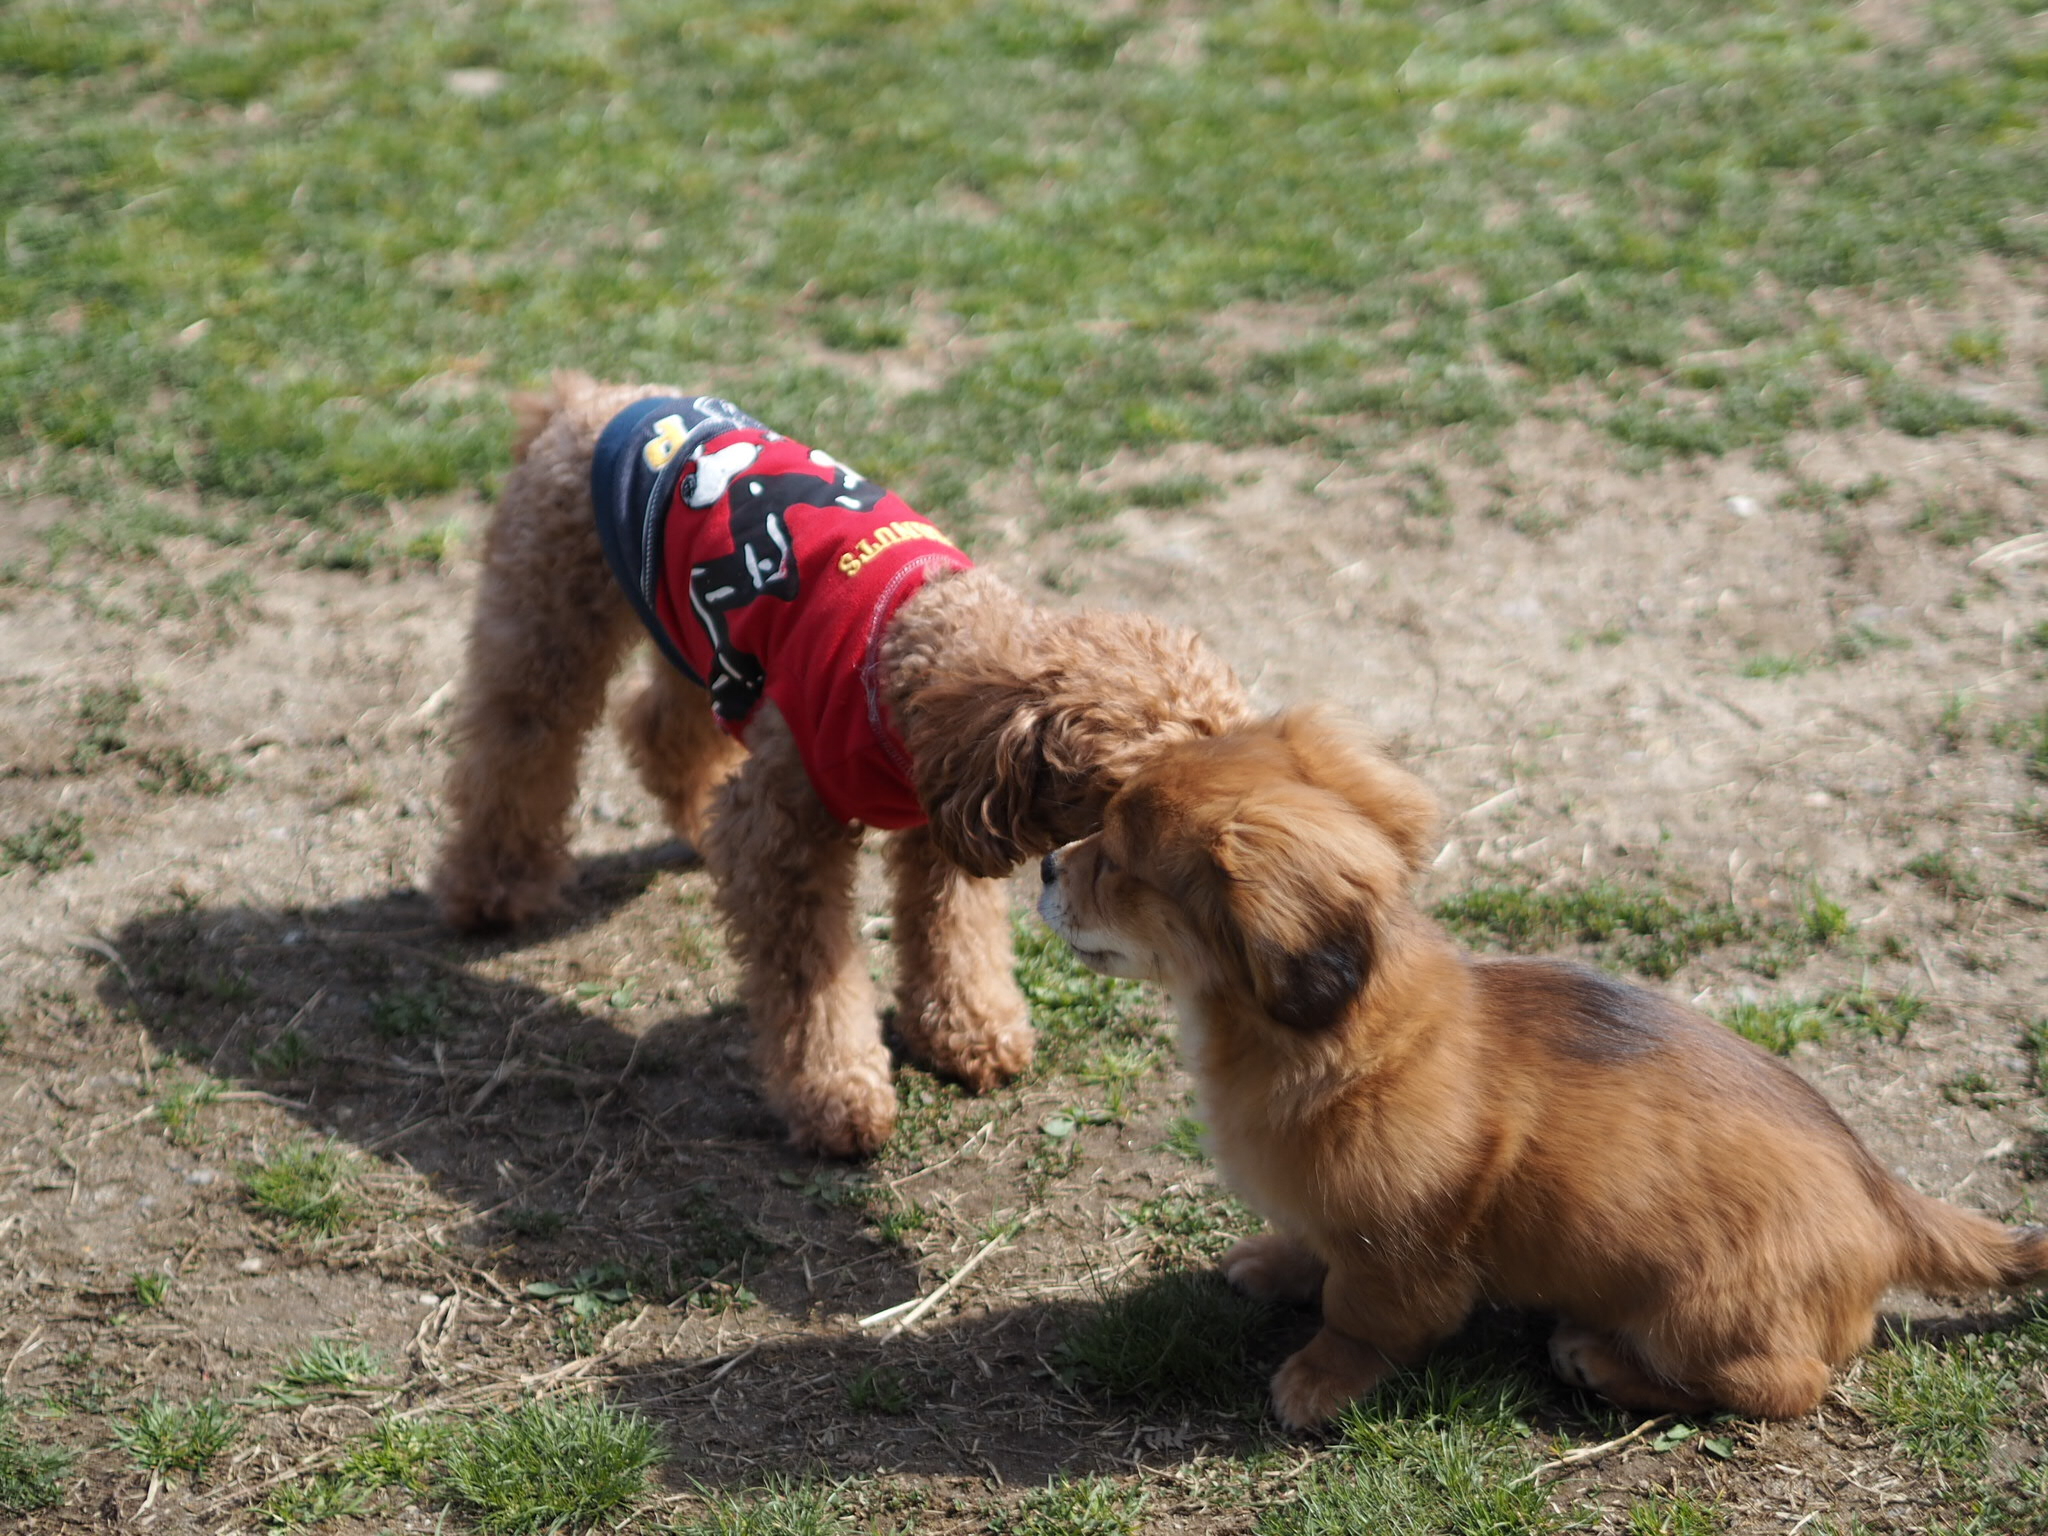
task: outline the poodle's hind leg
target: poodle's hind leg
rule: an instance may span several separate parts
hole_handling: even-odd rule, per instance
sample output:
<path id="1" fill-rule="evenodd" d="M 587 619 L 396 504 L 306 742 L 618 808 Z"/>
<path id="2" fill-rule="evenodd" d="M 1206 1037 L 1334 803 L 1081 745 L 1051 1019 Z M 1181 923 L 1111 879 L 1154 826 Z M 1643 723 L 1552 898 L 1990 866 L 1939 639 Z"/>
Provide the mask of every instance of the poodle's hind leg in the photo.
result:
<path id="1" fill-rule="evenodd" d="M 639 626 L 608 570 L 594 525 L 587 487 L 591 444 L 603 419 L 594 409 L 557 411 L 510 477 L 487 535 L 479 590 L 468 642 L 460 712 L 453 732 L 457 753 L 445 787 L 452 826 L 431 885 L 448 923 L 465 931 L 517 924 L 554 906 L 569 868 L 567 820 L 585 738 L 602 713 L 606 687 Z"/>
<path id="2" fill-rule="evenodd" d="M 893 888 L 892 932 L 898 971 L 897 1030 L 909 1055 L 918 1063 L 977 1092 L 989 1090 L 1022 1072 L 1032 1061 L 1034 1042 L 1026 1004 L 1014 978 L 1008 890 L 1005 882 L 974 877 L 943 858 L 927 827 L 897 832 L 884 853 Z"/>
<path id="3" fill-rule="evenodd" d="M 744 759 L 746 749 L 719 727 L 706 690 L 691 681 L 657 652 L 652 658 L 646 682 L 621 713 L 618 727 L 622 743 L 644 787 L 655 797 L 671 830 L 694 847 L 701 847 L 707 815 L 714 793 Z"/>
<path id="4" fill-rule="evenodd" d="M 788 726 L 772 704 L 764 704 L 748 727 L 751 755 L 716 794 L 702 847 L 737 962 L 766 1095 L 801 1148 L 849 1158 L 875 1152 L 895 1127 L 896 1104 L 873 991 L 853 924 L 853 891 L 860 832 L 832 818 L 810 785 Z"/>

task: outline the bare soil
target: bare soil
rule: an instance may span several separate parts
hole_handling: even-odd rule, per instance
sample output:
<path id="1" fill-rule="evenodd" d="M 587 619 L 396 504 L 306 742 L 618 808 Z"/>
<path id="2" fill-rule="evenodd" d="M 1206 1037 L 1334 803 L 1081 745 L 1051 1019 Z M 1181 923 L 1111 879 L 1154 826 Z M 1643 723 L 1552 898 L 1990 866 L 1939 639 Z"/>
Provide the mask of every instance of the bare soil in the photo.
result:
<path id="1" fill-rule="evenodd" d="M 69 1503 L 22 1519 L 24 1531 L 252 1529 L 263 1492 L 323 1464 L 376 1413 L 467 1408 L 593 1384 L 659 1418 L 674 1452 L 661 1477 L 674 1498 L 816 1470 L 847 1477 L 882 1528 L 983 1529 L 989 1509 L 1063 1471 L 1141 1477 L 1152 1530 L 1247 1531 L 1314 1448 L 1240 1415 L 1157 1415 L 1077 1391 L 1053 1367 L 1073 1321 L 1173 1260 L 1117 1212 L 1211 1176 L 1162 1144 L 1187 1088 L 1170 1067 L 1145 1078 L 1123 1118 L 1079 1127 L 1075 1153 L 1048 1159 L 1044 1119 L 1095 1091 L 1044 1075 L 977 1102 L 908 1079 L 923 1119 L 875 1171 L 930 1221 L 886 1241 L 834 1168 L 794 1155 L 756 1096 L 700 869 L 661 830 L 609 740 L 597 744 L 578 816 L 582 881 L 560 921 L 492 944 L 450 938 L 420 893 L 441 827 L 436 791 L 474 566 L 303 570 L 282 546 L 230 549 L 181 538 L 150 560 L 70 556 L 51 578 L 0 586 L 0 836 L 76 813 L 92 862 L 0 876 L 0 1381 L 16 1403 L 64 1406 L 31 1429 L 81 1452 Z M 1930 1003 L 1901 1042 L 1838 1036 L 1793 1061 L 1914 1185 L 2001 1215 L 2035 1214 L 2048 1188 L 2048 1117 L 2019 1034 L 2048 1008 L 2048 852 L 2020 725 L 2048 709 L 2048 551 L 2010 542 L 2043 527 L 2048 439 L 1997 434 L 1805 436 L 1770 470 L 1735 457 L 1630 470 L 1612 444 L 1576 424 L 1529 418 L 1485 454 L 1453 439 L 1415 441 L 1370 469 L 1297 451 L 1184 447 L 1095 476 L 1102 490 L 1187 472 L 1217 486 L 1206 503 L 1045 534 L 1021 484 L 990 477 L 987 562 L 1049 602 L 1141 607 L 1200 627 L 1269 705 L 1328 698 L 1365 717 L 1443 797 L 1448 823 L 1429 898 L 1482 882 L 1636 881 L 1788 915 L 1816 889 L 1847 907 L 1855 933 L 1769 980 L 1718 950 L 1660 985 L 1705 1007 L 1865 984 Z M 1846 1391 L 1806 1422 L 1732 1426 L 1734 1459 L 1628 1446 L 1557 1486 L 1622 1530 L 1631 1490 L 1683 1485 L 1719 1503 L 1739 1532 L 1785 1532 L 1809 1514 L 1906 1532 L 1943 1516 L 1942 1479 L 1903 1456 Z M 604 1308 L 590 1327 L 526 1286 L 685 1251 L 703 1208 L 750 1228 L 766 1255 L 691 1296 Z M 337 1239 L 296 1238 L 247 1205 L 242 1170 L 304 1137 L 330 1138 L 365 1159 L 368 1218 Z M 154 1482 L 108 1442 L 111 1424 L 152 1393 L 240 1401 L 244 1433 L 197 1486 Z M 375 1393 L 290 1403 L 256 1390 L 313 1337 L 361 1339 L 388 1364 Z M 1031 1218 L 914 1330 L 883 1340 L 855 1320 L 932 1289 L 982 1246 L 991 1222 Z M 39 529 L 82 509 L 0 495 L 0 557 L 41 569 Z M 122 746 L 81 762 L 85 690 L 135 688 Z M 144 784 L 170 748 L 235 768 L 218 794 Z M 334 1530 L 441 1530 L 438 1508 L 393 1500 Z M 1552 1429 L 1599 1441 L 1630 1425 L 1557 1394 Z M 849 1401 L 863 1369 L 884 1366 L 906 1391 L 897 1412 Z M 2000 1304 L 1900 1301 L 1928 1318 L 1996 1328 Z M 228 1089 L 174 1124 L 166 1094 L 210 1078 Z M 134 1272 L 174 1276 L 161 1309 L 136 1304 Z M 1500 1324 L 1504 1357 L 1537 1358 L 1537 1337 Z M 224 571 L 254 579 L 246 603 L 208 594 Z M 422 524 L 484 510 L 461 502 L 396 514 Z M 2013 1408 L 2038 1446 L 2048 1398 Z M 1277 1361 L 1305 1319 L 1270 1339 Z"/>

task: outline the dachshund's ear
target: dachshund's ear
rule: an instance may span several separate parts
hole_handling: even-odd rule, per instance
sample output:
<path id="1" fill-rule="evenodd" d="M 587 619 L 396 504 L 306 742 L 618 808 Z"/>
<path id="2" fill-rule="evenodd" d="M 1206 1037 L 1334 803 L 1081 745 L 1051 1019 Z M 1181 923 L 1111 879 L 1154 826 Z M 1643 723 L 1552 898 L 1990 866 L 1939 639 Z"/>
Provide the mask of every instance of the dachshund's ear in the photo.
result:
<path id="1" fill-rule="evenodd" d="M 1303 779 L 1343 798 L 1393 845 L 1411 874 L 1426 868 L 1433 853 L 1440 812 L 1435 796 L 1420 780 L 1397 765 L 1376 746 L 1360 725 L 1328 709 L 1310 706 L 1287 711 L 1271 722 Z"/>
<path id="2" fill-rule="evenodd" d="M 1384 842 L 1361 839 L 1341 824 L 1317 825 L 1312 801 L 1288 808 L 1283 826 L 1242 819 L 1226 829 L 1212 853 L 1221 879 L 1224 920 L 1233 929 L 1255 1000 L 1274 1021 L 1304 1034 L 1326 1030 L 1340 1024 L 1366 986 L 1373 966 L 1374 889 L 1387 862 Z"/>

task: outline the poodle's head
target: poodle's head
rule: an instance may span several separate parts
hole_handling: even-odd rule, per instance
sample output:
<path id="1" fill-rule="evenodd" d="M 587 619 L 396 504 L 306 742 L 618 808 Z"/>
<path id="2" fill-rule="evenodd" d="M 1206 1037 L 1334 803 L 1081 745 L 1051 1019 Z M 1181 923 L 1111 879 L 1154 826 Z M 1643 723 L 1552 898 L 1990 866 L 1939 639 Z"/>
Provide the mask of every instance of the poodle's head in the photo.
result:
<path id="1" fill-rule="evenodd" d="M 972 573 L 932 594 L 941 600 L 913 617 L 891 704 L 913 763 L 915 785 L 941 852 L 977 876 L 993 877 L 1096 829 L 1109 798 L 1162 746 L 1228 731 L 1249 715 L 1236 675 L 1191 633 L 1142 616 L 1109 612 L 1051 613 L 993 592 Z"/>

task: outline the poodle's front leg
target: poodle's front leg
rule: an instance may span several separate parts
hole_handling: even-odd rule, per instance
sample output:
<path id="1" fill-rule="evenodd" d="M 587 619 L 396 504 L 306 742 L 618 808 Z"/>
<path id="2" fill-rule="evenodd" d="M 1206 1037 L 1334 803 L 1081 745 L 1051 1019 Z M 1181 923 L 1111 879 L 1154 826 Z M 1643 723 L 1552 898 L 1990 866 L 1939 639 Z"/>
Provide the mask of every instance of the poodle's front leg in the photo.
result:
<path id="1" fill-rule="evenodd" d="M 751 757 L 718 791 L 701 851 L 717 885 L 717 899 L 742 976 L 742 986 L 766 1093 L 799 1147 L 845 1157 L 872 1154 L 892 1132 L 897 1109 L 873 994 L 853 924 L 853 886 L 860 834 L 829 815 L 809 782 L 789 729 L 773 704 L 763 704 L 747 730 Z"/>
<path id="2" fill-rule="evenodd" d="M 899 975 L 897 1028 L 909 1053 L 922 1064 L 979 1092 L 996 1086 L 1024 1070 L 1031 1062 L 1034 1044 L 1027 1009 L 1013 975 L 1008 892 L 1004 882 L 971 876 L 942 857 L 927 827 L 901 832 L 891 839 L 885 856 L 894 884 L 893 936 Z"/>

